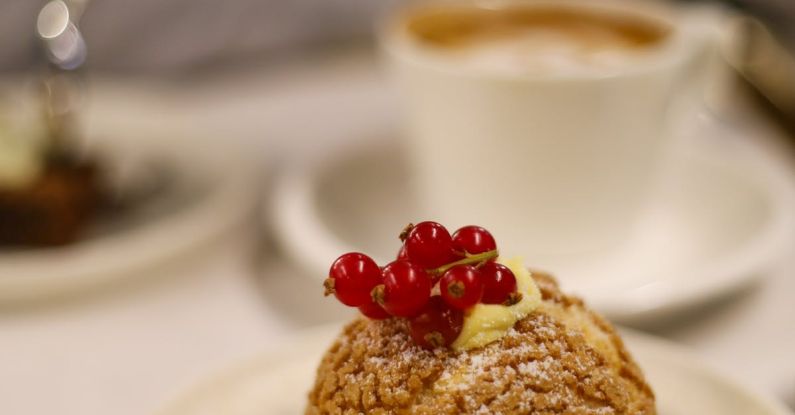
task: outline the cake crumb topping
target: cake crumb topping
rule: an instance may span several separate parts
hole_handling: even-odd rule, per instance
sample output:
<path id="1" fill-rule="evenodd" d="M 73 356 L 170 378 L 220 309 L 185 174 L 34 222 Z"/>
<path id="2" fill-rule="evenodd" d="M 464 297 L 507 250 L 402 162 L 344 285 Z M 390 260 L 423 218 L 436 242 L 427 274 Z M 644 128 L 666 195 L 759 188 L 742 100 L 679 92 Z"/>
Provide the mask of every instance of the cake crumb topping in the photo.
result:
<path id="1" fill-rule="evenodd" d="M 481 348 L 460 352 L 445 348 L 425 350 L 411 341 L 407 322 L 402 319 L 375 320 L 359 319 L 348 325 L 321 361 L 306 411 L 309 415 L 332 414 L 564 414 L 581 415 L 656 414 L 653 393 L 612 327 L 602 318 L 586 309 L 580 300 L 562 294 L 551 277 L 534 271 L 533 276 L 541 292 L 542 306 L 517 323 L 501 340 Z"/>

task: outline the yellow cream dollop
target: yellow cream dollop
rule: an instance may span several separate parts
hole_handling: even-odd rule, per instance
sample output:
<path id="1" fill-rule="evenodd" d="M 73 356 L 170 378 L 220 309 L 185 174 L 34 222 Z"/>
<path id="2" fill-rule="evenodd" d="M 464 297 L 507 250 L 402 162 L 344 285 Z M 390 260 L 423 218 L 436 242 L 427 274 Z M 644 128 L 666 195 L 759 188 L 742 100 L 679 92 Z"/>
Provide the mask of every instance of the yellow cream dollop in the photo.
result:
<path id="1" fill-rule="evenodd" d="M 509 268 L 515 275 L 517 282 L 517 291 L 522 294 L 522 300 L 511 306 L 484 304 L 477 304 L 467 311 L 461 333 L 452 345 L 453 350 L 460 351 L 482 347 L 503 337 L 514 325 L 518 321 L 526 317 L 541 304 L 541 293 L 524 264 L 521 258 L 513 258 L 505 261 L 498 261 Z"/>

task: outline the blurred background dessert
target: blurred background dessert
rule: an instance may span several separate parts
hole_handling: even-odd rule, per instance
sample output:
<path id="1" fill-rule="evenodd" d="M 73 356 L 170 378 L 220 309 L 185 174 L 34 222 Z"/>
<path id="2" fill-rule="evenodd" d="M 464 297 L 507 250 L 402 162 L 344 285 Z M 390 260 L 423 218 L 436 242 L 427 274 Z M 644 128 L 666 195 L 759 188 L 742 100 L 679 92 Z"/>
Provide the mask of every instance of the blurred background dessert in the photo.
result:
<path id="1" fill-rule="evenodd" d="M 376 33 L 402 1 L 358 2 L 348 0 L 123 2 L 118 0 L 7 0 L 0 3 L 0 313 L 0 413 L 149 414 L 212 371 L 290 339 L 301 329 L 350 317 L 329 302 L 312 301 L 333 257 L 346 250 L 364 250 L 381 259 L 395 256 L 393 241 L 382 236 L 427 214 L 428 191 L 443 181 L 423 181 L 432 162 L 450 154 L 434 174 L 460 170 L 445 183 L 443 201 L 467 204 L 467 182 L 500 172 L 502 160 L 522 160 L 523 152 L 507 145 L 488 151 L 452 151 L 443 145 L 418 157 L 425 139 L 411 139 L 409 90 L 389 72 Z M 554 256 L 524 245 L 505 249 L 556 272 L 565 290 L 575 292 L 608 317 L 691 347 L 700 359 L 795 406 L 795 370 L 791 316 L 795 243 L 795 160 L 792 138 L 795 112 L 793 5 L 787 0 L 657 1 L 656 5 L 675 10 L 715 38 L 711 67 L 692 82 L 671 83 L 670 93 L 690 102 L 663 116 L 684 121 L 670 124 L 670 150 L 649 150 L 647 163 L 660 162 L 658 179 L 635 177 L 637 194 L 650 193 L 646 207 L 603 216 L 612 209 L 591 198 L 575 199 L 596 187 L 581 183 L 577 195 L 552 191 L 576 188 L 570 184 L 549 189 L 547 208 L 568 200 L 565 212 L 550 207 L 547 212 L 584 223 L 601 216 L 627 231 L 618 248 Z M 521 117 L 523 109 L 558 128 L 526 134 L 531 139 L 579 129 L 598 137 L 598 122 L 619 110 L 640 112 L 640 94 L 650 90 L 626 84 L 624 109 L 596 94 L 570 115 L 556 109 L 554 96 L 512 112 L 482 104 L 483 114 Z M 574 179 L 574 169 L 555 169 L 556 156 L 537 155 L 536 164 L 489 197 L 471 205 L 485 208 L 483 222 L 515 217 L 527 188 L 566 182 L 555 171 Z M 462 95 L 472 83 L 461 83 L 447 101 L 461 107 L 475 101 Z M 481 118 L 456 114 L 466 135 Z M 589 167 L 619 167 L 618 157 Z M 509 226 L 494 233 L 503 241 L 511 238 Z M 543 241 L 545 232 L 519 231 Z M 557 40 L 550 40 L 546 51 L 558 53 Z M 554 150 L 569 157 L 571 145 Z M 496 92 L 479 103 L 496 103 Z M 616 182 L 601 182 L 604 189 L 615 188 Z M 444 88 L 441 81 L 422 88 Z M 579 161 L 594 161 L 583 151 Z"/>

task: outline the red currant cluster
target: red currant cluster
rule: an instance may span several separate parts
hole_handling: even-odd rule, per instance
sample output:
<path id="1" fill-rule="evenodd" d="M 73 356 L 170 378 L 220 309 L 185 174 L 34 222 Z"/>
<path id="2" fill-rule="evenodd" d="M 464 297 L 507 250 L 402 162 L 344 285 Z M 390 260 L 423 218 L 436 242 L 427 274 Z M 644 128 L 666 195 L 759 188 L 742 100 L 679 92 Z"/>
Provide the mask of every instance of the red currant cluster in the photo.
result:
<path id="1" fill-rule="evenodd" d="M 516 289 L 516 278 L 510 269 L 495 262 L 498 253 L 494 237 L 485 229 L 478 226 L 467 226 L 459 229 L 451 236 L 445 227 L 435 222 L 428 221 L 413 225 L 408 225 L 399 236 L 403 244 L 396 260 L 381 268 L 367 255 L 360 253 L 347 253 L 335 260 L 330 269 L 329 277 L 325 282 L 326 295 L 334 294 L 343 304 L 357 308 L 370 319 L 385 319 L 391 317 L 409 318 L 413 340 L 422 347 L 431 348 L 450 345 L 458 336 L 463 325 L 464 311 L 478 303 L 511 305 L 519 301 L 521 296 Z M 438 284 L 439 295 L 435 295 L 434 287 Z"/>

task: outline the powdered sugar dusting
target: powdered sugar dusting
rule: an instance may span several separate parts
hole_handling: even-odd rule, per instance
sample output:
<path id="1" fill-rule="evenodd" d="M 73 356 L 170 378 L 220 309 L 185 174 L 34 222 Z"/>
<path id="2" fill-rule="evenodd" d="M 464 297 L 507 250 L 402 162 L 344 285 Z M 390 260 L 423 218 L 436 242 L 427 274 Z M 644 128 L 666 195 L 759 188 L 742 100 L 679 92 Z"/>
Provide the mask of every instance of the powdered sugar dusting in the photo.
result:
<path id="1" fill-rule="evenodd" d="M 462 352 L 445 349 L 425 350 L 418 347 L 411 341 L 405 321 L 397 319 L 381 321 L 359 320 L 348 326 L 342 335 L 343 341 L 336 343 L 322 360 L 306 414 L 344 413 L 483 414 L 574 414 L 591 415 L 630 414 L 655 414 L 653 396 L 637 368 L 626 353 L 609 325 L 574 301 L 568 301 L 556 292 L 546 292 L 545 307 L 556 307 L 560 313 L 583 313 L 593 330 L 617 340 L 609 345 L 621 359 L 615 364 L 592 346 L 582 331 L 568 327 L 550 313 L 538 310 L 519 322 L 499 341 L 478 349 Z M 548 282 L 541 288 L 549 291 L 557 287 Z"/>

